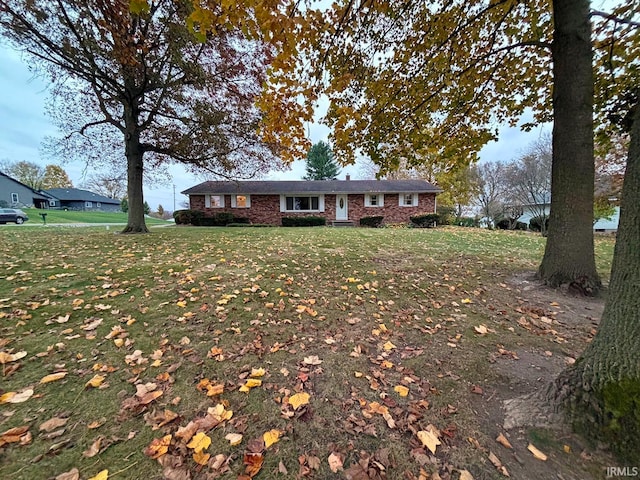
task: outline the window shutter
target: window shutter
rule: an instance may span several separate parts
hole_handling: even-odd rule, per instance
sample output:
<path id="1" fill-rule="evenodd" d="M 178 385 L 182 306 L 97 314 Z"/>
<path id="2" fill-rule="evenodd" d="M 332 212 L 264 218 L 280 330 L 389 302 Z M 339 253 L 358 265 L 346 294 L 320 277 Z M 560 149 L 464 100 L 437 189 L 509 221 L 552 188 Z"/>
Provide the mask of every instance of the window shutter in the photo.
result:
<path id="1" fill-rule="evenodd" d="M 205 195 L 205 208 L 211 208 L 211 196 L 209 195 Z"/>

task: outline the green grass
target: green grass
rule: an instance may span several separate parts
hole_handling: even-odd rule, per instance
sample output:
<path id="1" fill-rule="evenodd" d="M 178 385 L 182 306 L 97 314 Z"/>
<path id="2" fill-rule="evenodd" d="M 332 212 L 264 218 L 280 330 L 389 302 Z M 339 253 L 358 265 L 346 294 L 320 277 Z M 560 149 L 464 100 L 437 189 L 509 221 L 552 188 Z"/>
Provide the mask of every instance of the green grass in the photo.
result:
<path id="1" fill-rule="evenodd" d="M 564 331 L 568 344 L 560 346 L 548 335 L 521 329 L 516 322 L 523 315 L 521 293 L 506 284 L 515 273 L 535 271 L 544 250 L 544 238 L 520 232 L 492 232 L 476 229 L 186 228 L 156 229 L 152 234 L 129 236 L 96 229 L 4 229 L 0 250 L 0 351 L 10 354 L 26 351 L 26 357 L 4 363 L 0 395 L 32 389 L 34 395 L 24 402 L 0 404 L 0 434 L 14 427 L 28 426 L 30 438 L 0 447 L 0 478 L 23 479 L 49 478 L 76 468 L 85 479 L 106 468 L 117 479 L 162 478 L 162 466 L 142 453 L 153 440 L 172 434 L 170 452 L 196 479 L 220 473 L 221 478 L 235 478 L 244 471 L 243 456 L 251 440 L 274 428 L 283 431 L 280 441 L 267 449 L 259 478 L 294 478 L 307 467 L 311 478 L 343 478 L 331 472 L 326 458 L 334 451 L 342 454 L 346 470 L 367 455 L 382 459 L 389 479 L 404 478 L 404 471 L 417 476 L 421 467 L 415 458 L 431 458 L 414 433 L 431 425 L 449 432 L 423 470 L 444 473 L 467 468 L 477 478 L 498 478 L 496 471 L 466 439 L 473 436 L 484 448 L 497 448 L 476 410 L 481 399 L 469 390 L 480 383 L 488 392 L 499 378 L 488 366 L 499 344 L 508 350 L 577 348 L 581 340 Z M 207 452 L 227 458 L 228 472 L 198 466 L 176 432 L 220 402 L 233 413 L 233 418 L 206 432 L 212 442 Z M 601 238 L 596 246 L 601 274 L 606 278 L 613 247 L 612 238 Z M 163 395 L 145 406 L 135 404 L 136 385 L 153 384 Z M 297 391 L 310 393 L 310 403 L 289 419 L 287 399 Z M 238 391 L 253 367 L 266 369 L 261 385 L 246 393 Z M 202 379 L 224 384 L 224 394 L 210 398 L 196 387 Z M 385 405 L 396 424 L 392 429 L 381 415 L 370 411 L 372 401 Z M 50 418 L 68 418 L 66 424 L 48 433 L 39 429 Z M 153 430 L 166 409 L 179 415 L 175 421 Z M 229 433 L 243 433 L 242 444 L 232 447 L 224 437 Z M 41 385 L 43 376 L 67 371 L 65 378 Z M 105 377 L 100 389 L 85 386 L 97 373 Z M 579 468 L 582 458 L 565 456 L 568 470 Z M 100 438 L 100 452 L 92 457 L 83 453 Z M 483 324 L 493 332 L 480 338 L 473 327 Z M 409 396 L 400 398 L 394 386 L 408 386 Z M 315 366 L 304 360 L 315 355 L 323 362 Z M 141 352 L 142 364 L 130 359 L 137 349 Z M 290 473 L 278 473 L 281 463 Z"/>
<path id="2" fill-rule="evenodd" d="M 29 220 L 26 225 L 42 224 L 41 212 L 47 214 L 46 220 L 48 224 L 61 224 L 84 223 L 92 224 L 95 223 L 110 223 L 127 224 L 127 214 L 123 212 L 106 212 L 50 210 L 32 209 L 23 209 L 29 218 Z M 147 218 L 146 223 L 150 225 L 159 224 L 166 224 L 165 221 L 153 218 Z"/>

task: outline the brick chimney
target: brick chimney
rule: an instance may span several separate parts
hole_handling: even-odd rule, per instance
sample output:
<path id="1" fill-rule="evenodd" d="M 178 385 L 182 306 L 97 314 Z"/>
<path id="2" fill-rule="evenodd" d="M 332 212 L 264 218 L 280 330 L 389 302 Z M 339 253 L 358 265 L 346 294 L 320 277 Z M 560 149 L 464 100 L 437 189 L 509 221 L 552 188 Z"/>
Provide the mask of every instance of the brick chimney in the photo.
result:
<path id="1" fill-rule="evenodd" d="M 346 181 L 350 181 L 350 175 L 348 174 L 346 174 L 345 179 Z"/>

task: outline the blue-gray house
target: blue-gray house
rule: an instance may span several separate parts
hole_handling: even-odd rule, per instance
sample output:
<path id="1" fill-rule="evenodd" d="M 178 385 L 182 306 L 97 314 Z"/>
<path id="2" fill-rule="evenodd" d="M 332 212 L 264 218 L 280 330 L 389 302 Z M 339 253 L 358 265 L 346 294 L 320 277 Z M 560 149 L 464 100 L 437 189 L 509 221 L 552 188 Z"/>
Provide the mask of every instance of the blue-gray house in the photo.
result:
<path id="1" fill-rule="evenodd" d="M 49 208 L 68 210 L 100 211 L 113 212 L 117 212 L 121 210 L 120 204 L 119 200 L 100 195 L 87 190 L 72 188 L 55 188 L 42 191 L 55 199 L 49 206 Z"/>
<path id="2" fill-rule="evenodd" d="M 9 208 L 28 208 L 32 207 L 39 208 L 48 208 L 53 199 L 43 191 L 37 191 L 5 174 L 0 171 L 0 207 Z"/>

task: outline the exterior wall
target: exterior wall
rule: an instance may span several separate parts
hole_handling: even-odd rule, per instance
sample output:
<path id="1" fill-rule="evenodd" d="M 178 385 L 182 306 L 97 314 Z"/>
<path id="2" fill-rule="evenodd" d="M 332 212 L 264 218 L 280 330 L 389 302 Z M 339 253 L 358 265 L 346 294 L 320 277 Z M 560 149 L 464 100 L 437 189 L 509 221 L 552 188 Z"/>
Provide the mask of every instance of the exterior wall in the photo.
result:
<path id="1" fill-rule="evenodd" d="M 40 208 L 44 205 L 48 204 L 48 200 L 45 200 L 45 197 L 36 194 L 30 189 L 0 174 L 0 200 L 6 203 L 8 208 L 13 208 L 30 207 L 34 206 Z M 12 193 L 18 194 L 18 202 L 12 202 Z"/>
<path id="2" fill-rule="evenodd" d="M 92 200 L 92 207 L 85 207 L 85 201 L 71 201 L 61 200 L 63 201 L 56 200 L 56 207 L 49 207 L 52 208 L 65 210 L 84 211 L 114 212 L 118 212 L 122 210 L 121 209 L 120 204 L 109 204 L 101 202 L 101 206 L 97 207 L 97 202 Z"/>
<path id="3" fill-rule="evenodd" d="M 221 212 L 231 213 L 238 217 L 246 217 L 253 223 L 280 225 L 282 217 L 299 216 L 321 216 L 326 218 L 329 225 L 336 217 L 336 194 L 325 194 L 324 199 L 325 208 L 324 212 L 280 212 L 280 195 L 250 195 L 250 208 L 231 208 L 231 196 L 225 195 L 224 208 L 205 208 L 205 195 L 190 195 L 190 209 L 204 211 L 206 216 L 211 216 Z M 398 194 L 384 194 L 384 207 L 365 207 L 365 194 L 348 194 L 348 219 L 357 224 L 362 217 L 383 215 L 385 223 L 408 223 L 411 216 L 423 213 L 435 213 L 436 193 L 420 193 L 417 206 L 400 206 Z"/>

